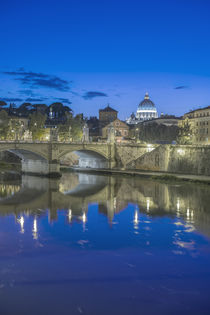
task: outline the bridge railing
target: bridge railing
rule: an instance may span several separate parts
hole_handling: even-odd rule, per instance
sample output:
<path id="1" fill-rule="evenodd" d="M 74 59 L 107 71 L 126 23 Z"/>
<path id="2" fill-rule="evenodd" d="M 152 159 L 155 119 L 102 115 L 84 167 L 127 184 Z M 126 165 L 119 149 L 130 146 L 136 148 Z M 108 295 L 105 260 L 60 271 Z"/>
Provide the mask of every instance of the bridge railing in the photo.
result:
<path id="1" fill-rule="evenodd" d="M 51 141 L 47 140 L 43 141 L 37 140 L 0 140 L 0 143 L 4 144 L 8 143 L 19 144 L 47 144 L 52 143 L 56 144 L 60 144 L 83 145 L 94 145 L 99 146 L 107 144 L 111 144 L 107 141 L 103 141 L 97 142 L 91 141 L 93 142 L 77 141 Z M 118 146 L 141 146 L 149 146 L 151 145 L 142 143 L 137 143 L 130 141 L 126 142 L 116 142 L 114 143 Z M 160 145 L 154 144 L 151 146 L 156 147 Z"/>

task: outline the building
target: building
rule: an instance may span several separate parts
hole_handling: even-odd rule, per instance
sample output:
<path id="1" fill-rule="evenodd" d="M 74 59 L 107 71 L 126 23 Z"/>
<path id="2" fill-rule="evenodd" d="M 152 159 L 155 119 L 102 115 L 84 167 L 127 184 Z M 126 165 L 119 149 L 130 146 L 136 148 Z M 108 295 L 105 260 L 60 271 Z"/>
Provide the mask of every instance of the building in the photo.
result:
<path id="1" fill-rule="evenodd" d="M 180 117 L 177 117 L 173 115 L 161 115 L 160 117 L 152 120 L 146 120 L 142 123 L 145 125 L 155 123 L 159 125 L 164 125 L 169 127 L 172 126 L 178 126 L 181 119 Z"/>
<path id="2" fill-rule="evenodd" d="M 129 137 L 129 127 L 125 122 L 118 119 L 118 111 L 112 108 L 108 105 L 103 109 L 99 109 L 99 119 L 96 117 L 90 117 L 90 118 L 87 122 L 87 124 L 89 128 L 89 134 L 91 139 L 95 141 L 99 139 L 107 140 L 109 137 L 109 132 L 110 128 L 114 128 L 114 136 L 117 142 Z"/>
<path id="3" fill-rule="evenodd" d="M 112 122 L 108 124 L 104 127 L 102 129 L 102 138 L 107 140 L 110 127 L 113 127 L 115 131 L 115 137 L 116 141 L 120 141 L 126 139 L 124 138 L 128 138 L 129 134 L 129 126 L 124 122 L 118 119 L 117 119 Z"/>
<path id="4" fill-rule="evenodd" d="M 115 110 L 108 105 L 106 105 L 108 106 L 103 109 L 99 110 L 99 120 L 101 124 L 106 124 L 112 122 L 117 119 L 118 113 L 119 112 Z"/>
<path id="5" fill-rule="evenodd" d="M 210 106 L 209 106 L 202 108 L 191 111 L 185 114 L 182 118 L 182 119 L 179 124 L 179 127 L 183 127 L 185 123 L 186 124 L 189 123 L 191 131 L 191 140 L 193 144 L 210 144 Z"/>
<path id="6" fill-rule="evenodd" d="M 99 137 L 103 137 L 102 133 L 102 129 L 109 124 L 117 119 L 118 119 L 118 111 L 117 111 L 109 106 L 109 103 L 104 109 L 100 109 L 99 111 L 98 132 Z"/>
<path id="7" fill-rule="evenodd" d="M 133 112 L 131 115 L 126 121 L 128 124 L 133 125 L 134 125 L 147 120 L 150 120 L 158 118 L 158 113 L 155 104 L 151 101 L 148 93 L 146 93 L 143 101 L 141 101 L 139 105 L 137 110 L 136 115 Z"/>

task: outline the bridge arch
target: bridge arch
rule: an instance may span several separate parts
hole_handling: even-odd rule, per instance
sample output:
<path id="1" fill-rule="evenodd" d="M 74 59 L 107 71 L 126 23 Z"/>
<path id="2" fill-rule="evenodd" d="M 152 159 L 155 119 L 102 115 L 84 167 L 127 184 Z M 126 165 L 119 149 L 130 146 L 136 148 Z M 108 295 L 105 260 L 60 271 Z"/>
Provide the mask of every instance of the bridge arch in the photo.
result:
<path id="1" fill-rule="evenodd" d="M 26 159 L 36 160 L 40 160 L 47 161 L 45 157 L 44 157 L 40 154 L 38 154 L 28 150 L 18 149 L 0 149 L 0 152 L 9 152 L 18 157 L 22 160 L 28 160 Z"/>
<path id="2" fill-rule="evenodd" d="M 17 155 L 19 155 L 18 154 L 22 156 L 21 158 L 23 158 L 25 152 L 26 154 L 30 153 L 33 155 L 39 156 L 41 160 L 42 159 L 48 160 L 48 149 L 44 143 L 32 143 L 24 142 L 26 143 L 5 142 L 1 142 L 0 145 L 0 152 L 7 151 L 12 152 Z"/>
<path id="3" fill-rule="evenodd" d="M 49 171 L 49 165 L 48 161 L 42 154 L 33 152 L 32 150 L 27 150 L 19 148 L 0 147 L 0 152 L 8 152 L 13 154 L 11 155 L 18 157 L 20 161 L 13 161 L 20 164 L 22 173 L 27 173 L 43 175 L 47 175 Z M 5 161 L 8 156 L 7 154 L 6 157 L 1 156 Z"/>
<path id="4" fill-rule="evenodd" d="M 73 154 L 77 156 L 78 158 L 76 163 L 79 167 L 84 168 L 107 168 L 108 166 L 108 161 L 107 156 L 103 153 L 96 151 L 98 150 L 94 150 L 87 148 L 73 148 L 69 150 L 66 150 L 59 155 L 59 159 L 62 164 L 66 157 L 66 161 L 68 157 L 69 156 Z M 75 156 L 74 159 L 76 160 Z M 66 164 L 65 161 L 64 164 Z"/>

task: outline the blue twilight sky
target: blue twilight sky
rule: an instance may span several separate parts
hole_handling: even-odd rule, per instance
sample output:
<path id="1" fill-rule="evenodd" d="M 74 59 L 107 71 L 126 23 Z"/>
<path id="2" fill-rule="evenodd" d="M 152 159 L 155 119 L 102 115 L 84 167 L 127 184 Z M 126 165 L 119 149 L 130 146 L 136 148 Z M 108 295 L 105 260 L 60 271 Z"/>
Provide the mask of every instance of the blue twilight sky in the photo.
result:
<path id="1" fill-rule="evenodd" d="M 146 91 L 148 91 L 159 112 L 180 115 L 189 110 L 197 107 L 210 105 L 210 0 L 123 0 L 49 0 L 0 0 L 0 98 L 8 102 L 13 101 L 17 104 L 27 100 L 37 103 L 45 103 L 49 104 L 53 101 L 62 101 L 71 106 L 75 113 L 84 112 L 86 116 L 98 114 L 98 109 L 109 104 L 119 111 L 120 118 L 124 119 L 137 109 L 137 105 L 143 98 Z"/>

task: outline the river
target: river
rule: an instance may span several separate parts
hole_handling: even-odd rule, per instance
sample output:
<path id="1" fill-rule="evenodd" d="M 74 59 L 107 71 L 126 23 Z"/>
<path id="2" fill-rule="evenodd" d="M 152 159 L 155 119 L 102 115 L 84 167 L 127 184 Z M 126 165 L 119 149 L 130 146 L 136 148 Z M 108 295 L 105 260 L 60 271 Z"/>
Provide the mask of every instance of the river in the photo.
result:
<path id="1" fill-rule="evenodd" d="M 122 315 L 157 314 L 209 314 L 210 302 L 210 186 L 182 182 L 166 183 L 133 177 L 96 175 L 81 173 L 64 173 L 59 180 L 27 176 L 14 180 L 1 177 L 0 184 L 0 315 L 35 314 L 87 314 L 96 315 L 118 314 Z"/>

